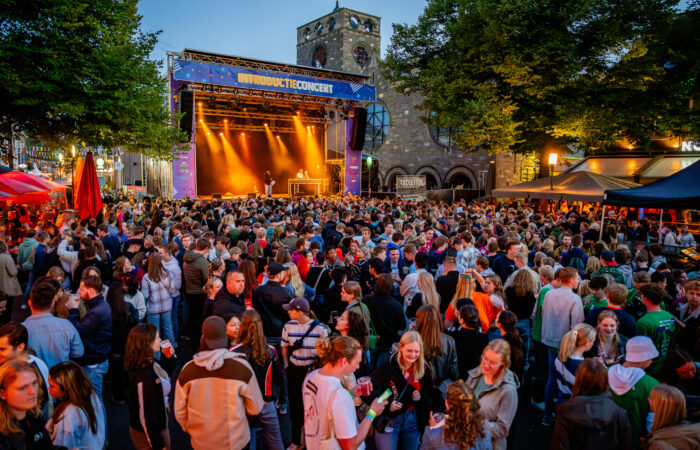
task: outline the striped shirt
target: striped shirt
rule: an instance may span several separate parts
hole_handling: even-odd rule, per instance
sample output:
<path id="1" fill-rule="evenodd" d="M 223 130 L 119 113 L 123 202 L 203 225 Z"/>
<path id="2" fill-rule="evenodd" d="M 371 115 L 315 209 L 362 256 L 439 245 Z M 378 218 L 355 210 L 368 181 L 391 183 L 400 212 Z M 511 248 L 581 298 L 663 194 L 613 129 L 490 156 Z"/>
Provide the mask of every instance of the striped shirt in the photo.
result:
<path id="1" fill-rule="evenodd" d="M 301 348 L 294 351 L 289 355 L 290 362 L 297 366 L 307 366 L 313 364 L 316 359 L 316 354 L 315 345 L 318 340 L 328 336 L 328 329 L 322 324 L 318 322 L 304 340 Z M 295 320 L 291 320 L 283 326 L 281 337 L 281 347 L 292 347 L 296 341 L 302 338 L 312 324 L 313 319 L 304 324 L 301 324 Z"/>
<path id="2" fill-rule="evenodd" d="M 585 359 L 572 355 L 563 364 L 557 356 L 555 362 L 555 378 L 557 382 L 558 388 L 564 399 L 568 399 L 572 395 L 572 391 L 575 379 L 575 374 L 579 364 Z"/>

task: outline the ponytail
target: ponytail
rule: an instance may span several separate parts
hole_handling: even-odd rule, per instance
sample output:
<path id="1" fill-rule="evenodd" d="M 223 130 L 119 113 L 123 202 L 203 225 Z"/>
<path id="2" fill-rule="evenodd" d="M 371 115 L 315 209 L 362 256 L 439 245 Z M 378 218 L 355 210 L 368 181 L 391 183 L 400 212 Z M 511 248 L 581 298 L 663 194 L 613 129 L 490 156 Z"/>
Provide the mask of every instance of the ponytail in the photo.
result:
<path id="1" fill-rule="evenodd" d="M 338 336 L 331 340 L 330 338 L 319 339 L 316 343 L 316 351 L 320 359 L 322 365 L 331 364 L 329 365 L 334 365 L 343 358 L 351 360 L 362 348 L 359 342 L 354 338 L 347 336 Z"/>
<path id="2" fill-rule="evenodd" d="M 570 331 L 563 336 L 561 343 L 558 358 L 562 363 L 566 363 L 570 357 L 578 347 L 585 345 L 586 342 L 595 340 L 596 335 L 596 331 L 592 326 L 582 323 L 577 325 Z"/>

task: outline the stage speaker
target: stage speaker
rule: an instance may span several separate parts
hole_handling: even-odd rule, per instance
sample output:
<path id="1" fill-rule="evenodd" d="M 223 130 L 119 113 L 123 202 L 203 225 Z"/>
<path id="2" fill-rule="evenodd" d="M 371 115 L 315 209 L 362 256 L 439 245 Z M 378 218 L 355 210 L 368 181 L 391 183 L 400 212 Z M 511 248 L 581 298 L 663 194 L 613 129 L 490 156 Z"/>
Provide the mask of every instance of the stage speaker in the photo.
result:
<path id="1" fill-rule="evenodd" d="M 351 149 L 357 151 L 361 151 L 364 146 L 365 135 L 366 131 L 367 115 L 367 110 L 363 108 L 354 108 L 354 119 L 352 122 L 352 138 L 350 144 Z"/>
<path id="2" fill-rule="evenodd" d="M 178 98 L 179 108 L 179 112 L 183 114 L 179 125 L 181 130 L 187 134 L 189 141 L 192 137 L 194 109 L 194 92 L 190 90 L 181 90 Z"/>
<path id="3" fill-rule="evenodd" d="M 218 200 L 222 199 L 222 194 L 220 193 L 212 193 L 212 198 L 215 199 L 220 199 Z"/>
<path id="4" fill-rule="evenodd" d="M 249 199 L 254 198 L 256 198 L 258 194 L 254 193 L 248 193 L 247 196 Z"/>

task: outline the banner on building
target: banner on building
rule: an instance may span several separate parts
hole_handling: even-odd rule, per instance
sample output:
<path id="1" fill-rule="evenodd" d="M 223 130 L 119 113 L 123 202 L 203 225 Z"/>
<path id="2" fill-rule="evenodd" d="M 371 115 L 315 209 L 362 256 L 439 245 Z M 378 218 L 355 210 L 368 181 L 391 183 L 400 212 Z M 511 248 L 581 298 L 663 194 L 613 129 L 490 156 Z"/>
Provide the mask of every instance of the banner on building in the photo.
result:
<path id="1" fill-rule="evenodd" d="M 348 100 L 376 102 L 376 87 L 363 84 L 320 78 L 309 77 L 239 68 L 215 64 L 190 61 L 176 60 L 174 64 L 173 76 L 174 80 L 185 82 L 194 82 L 226 86 L 325 97 Z"/>
<path id="2" fill-rule="evenodd" d="M 398 175 L 396 179 L 396 192 L 398 197 L 405 200 L 426 200 L 426 176 L 422 175 Z"/>

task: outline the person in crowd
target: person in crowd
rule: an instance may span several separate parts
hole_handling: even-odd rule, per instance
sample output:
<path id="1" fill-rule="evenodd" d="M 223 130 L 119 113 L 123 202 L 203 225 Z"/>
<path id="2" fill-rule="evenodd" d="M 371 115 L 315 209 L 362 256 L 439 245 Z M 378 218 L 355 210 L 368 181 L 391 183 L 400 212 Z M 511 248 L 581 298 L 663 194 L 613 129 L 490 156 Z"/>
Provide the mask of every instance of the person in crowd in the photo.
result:
<path id="1" fill-rule="evenodd" d="M 492 440 L 492 449 L 497 450 L 505 450 L 507 446 L 506 442 L 518 405 L 517 389 L 519 385 L 517 378 L 510 370 L 510 346 L 505 340 L 497 339 L 488 343 L 482 354 L 480 365 L 470 371 L 466 384 L 474 391 L 485 419 L 485 427 L 490 433 Z"/>
<path id="2" fill-rule="evenodd" d="M 433 277 L 427 272 L 422 272 L 418 274 L 417 284 L 418 292 L 411 298 L 405 302 L 406 310 L 406 317 L 413 320 L 416 316 L 416 311 L 424 305 L 432 305 L 438 308 L 440 307 L 440 297 L 437 291 Z"/>
<path id="3" fill-rule="evenodd" d="M 658 352 L 658 354 L 648 369 L 648 373 L 653 376 L 658 376 L 661 370 L 665 357 L 672 348 L 678 333 L 678 326 L 673 315 L 661 308 L 661 304 L 665 294 L 664 289 L 653 283 L 649 283 L 640 287 L 640 293 L 647 312 L 637 323 L 637 328 L 640 335 L 651 338 Z"/>
<path id="4" fill-rule="evenodd" d="M 608 375 L 604 366 L 598 359 L 586 359 L 579 364 L 573 385 L 571 398 L 556 407 L 556 421 L 550 447 L 552 449 L 567 449 L 572 448 L 596 450 L 603 450 L 632 449 L 633 445 L 630 422 L 622 408 L 615 404 L 608 389 Z"/>
<path id="5" fill-rule="evenodd" d="M 460 450 L 465 449 L 486 450 L 491 448 L 491 437 L 483 422 L 484 418 L 480 410 L 479 402 L 474 393 L 463 380 L 458 380 L 451 383 L 447 388 L 445 403 L 445 412 L 442 416 L 430 414 L 430 426 L 425 428 L 421 442 L 420 450 Z"/>
<path id="6" fill-rule="evenodd" d="M 616 364 L 624 362 L 624 355 L 626 344 L 629 338 L 618 333 L 619 323 L 617 316 L 613 311 L 607 310 L 603 310 L 598 315 L 596 330 L 596 338 L 592 348 L 584 353 L 584 357 L 599 357 L 607 367 Z"/>
<path id="7" fill-rule="evenodd" d="M 373 421 L 384 413 L 386 402 L 375 397 L 366 413 L 359 424 L 353 399 L 357 392 L 350 392 L 341 384 L 341 379 L 351 376 L 359 367 L 362 357 L 362 349 L 360 343 L 348 336 L 340 336 L 333 339 L 321 339 L 316 344 L 316 350 L 322 366 L 307 375 L 302 386 L 304 405 L 305 428 L 304 426 L 306 448 L 310 450 L 321 450 L 323 441 L 328 437 L 336 439 L 340 448 L 351 449 L 363 448 L 365 440 L 371 430 Z"/>
<path id="8" fill-rule="evenodd" d="M 51 314 L 51 308 L 55 298 L 58 294 L 58 283 L 46 277 L 42 277 L 35 282 L 29 297 L 29 306 L 32 313 L 23 323 L 28 333 L 28 346 L 33 349 L 39 359 L 45 362 L 49 369 L 58 363 L 83 357 L 84 347 L 82 341 L 77 331 L 71 322 L 65 319 L 57 317 Z"/>
<path id="9" fill-rule="evenodd" d="M 601 255 L 600 260 L 601 260 L 602 268 L 593 274 L 593 277 L 602 275 L 607 274 L 611 275 L 614 279 L 616 283 L 625 285 L 625 279 L 623 274 L 617 267 L 617 263 L 615 259 L 615 255 L 612 251 L 608 250 L 604 250 Z"/>
<path id="10" fill-rule="evenodd" d="M 661 381 L 671 386 L 677 387 L 684 395 L 686 399 L 687 411 L 687 415 L 690 420 L 700 421 L 700 371 L 697 364 L 691 355 L 687 351 L 678 348 L 672 350 L 667 357 L 664 362 L 661 375 Z"/>
<path id="11" fill-rule="evenodd" d="M 173 255 L 178 249 L 177 244 L 171 243 L 169 244 L 164 244 L 158 247 L 158 251 L 160 255 L 163 267 L 165 268 L 170 276 L 173 283 L 171 297 L 172 301 L 171 316 L 173 335 L 177 337 L 180 335 L 180 318 L 179 314 L 182 285 L 182 270 L 177 260 Z"/>
<path id="12" fill-rule="evenodd" d="M 479 311 L 479 317 L 481 321 L 481 328 L 484 333 L 488 332 L 499 311 L 494 308 L 489 295 L 476 291 L 476 284 L 468 268 L 467 273 L 461 274 L 455 294 L 445 314 L 445 327 L 449 329 L 455 325 L 457 312 L 462 305 L 462 299 L 469 299 L 476 306 Z"/>
<path id="13" fill-rule="evenodd" d="M 407 324 L 402 305 L 394 298 L 391 295 L 393 287 L 393 280 L 390 274 L 381 274 L 377 279 L 374 293 L 369 295 L 364 298 L 364 303 L 367 307 L 370 313 L 371 322 L 378 337 L 375 348 L 370 351 L 370 364 L 372 368 L 379 366 L 389 359 L 392 346 L 394 343 L 399 341 L 401 330 L 406 329 Z"/>
<path id="14" fill-rule="evenodd" d="M 495 323 L 498 329 L 498 333 L 490 336 L 493 340 L 497 335 L 501 339 L 506 341 L 510 345 L 511 355 L 511 360 L 510 369 L 519 379 L 523 376 L 526 364 L 525 355 L 525 349 L 523 341 L 520 336 L 520 332 L 516 325 L 517 323 L 517 317 L 510 311 L 504 310 L 499 313 L 496 319 Z"/>
<path id="15" fill-rule="evenodd" d="M 241 261 L 237 269 L 244 275 L 244 286 L 243 297 L 246 308 L 252 308 L 252 298 L 254 289 L 259 285 L 256 278 L 256 272 L 255 263 L 248 259 Z"/>
<path id="16" fill-rule="evenodd" d="M 262 409 L 257 417 L 257 421 L 261 426 L 268 450 L 284 450 L 285 448 L 282 442 L 279 422 L 275 404 L 285 403 L 281 397 L 284 391 L 282 368 L 275 347 L 267 344 L 260 316 L 255 310 L 246 310 L 242 315 L 238 332 L 235 342 L 230 351 L 243 357 L 247 360 L 253 370 L 264 401 Z"/>
<path id="17" fill-rule="evenodd" d="M 304 283 L 300 275 L 296 264 L 292 263 L 285 264 L 287 268 L 285 280 L 285 287 L 289 290 L 291 297 L 300 297 L 305 298 L 310 301 L 315 297 L 315 292 L 311 287 Z"/>
<path id="18" fill-rule="evenodd" d="M 88 276 L 81 280 L 78 292 L 79 300 L 87 306 L 87 312 L 84 317 L 80 318 L 77 303 L 73 303 L 68 317 L 80 335 L 85 349 L 83 356 L 76 360 L 86 372 L 99 398 L 102 396 L 102 385 L 103 377 L 107 373 L 109 364 L 108 357 L 111 348 L 112 334 L 112 313 L 109 305 L 105 300 L 102 294 L 102 280 L 96 276 Z"/>
<path id="19" fill-rule="evenodd" d="M 231 316 L 229 320 L 226 322 L 227 332 L 227 336 L 229 340 L 229 344 L 231 345 L 235 342 L 240 329 L 241 319 L 236 316 Z"/>
<path id="20" fill-rule="evenodd" d="M 518 252 L 520 247 L 519 241 L 514 240 L 510 240 L 505 243 L 503 248 L 504 252 L 497 255 L 492 264 L 493 268 L 493 271 L 500 277 L 502 282 L 505 283 L 509 276 L 516 270 L 515 263 L 515 256 Z"/>
<path id="21" fill-rule="evenodd" d="M 126 277 L 121 280 L 124 292 L 124 300 L 128 303 L 132 305 L 137 312 L 139 322 L 143 322 L 146 317 L 147 310 L 148 310 L 144 296 L 139 288 L 138 281 L 132 277 Z"/>
<path id="22" fill-rule="evenodd" d="M 343 336 L 350 336 L 357 340 L 360 344 L 363 350 L 363 357 L 359 368 L 356 374 L 356 378 L 363 376 L 368 375 L 369 371 L 369 352 L 369 331 L 363 318 L 360 314 L 355 311 L 350 310 L 346 310 L 337 319 L 335 327 L 336 332 Z"/>
<path id="23" fill-rule="evenodd" d="M 583 301 L 584 313 L 587 314 L 593 309 L 599 307 L 606 307 L 608 304 L 607 293 L 608 281 L 605 276 L 598 276 L 591 278 L 588 285 L 591 292 L 588 296 L 584 296 L 579 293 Z"/>
<path id="24" fill-rule="evenodd" d="M 55 448 L 43 422 L 40 417 L 41 412 L 43 380 L 41 375 L 33 364 L 15 358 L 0 365 L 0 448 L 7 449 L 18 449 L 49 450 Z"/>
<path id="25" fill-rule="evenodd" d="M 289 269 L 278 262 L 274 262 L 269 265 L 267 270 L 268 282 L 265 284 L 254 289 L 252 301 L 253 307 L 259 312 L 264 326 L 264 331 L 270 343 L 278 343 L 280 339 L 283 326 L 288 316 L 283 306 L 291 301 L 293 298 L 289 292 L 281 283 L 285 277 L 285 272 Z"/>
<path id="26" fill-rule="evenodd" d="M 177 349 L 177 342 L 173 333 L 172 320 L 172 298 L 176 292 L 174 282 L 171 275 L 163 265 L 159 252 L 152 252 L 149 256 L 148 272 L 144 277 L 142 281 L 142 292 L 146 301 L 148 310 L 147 321 L 157 327 L 161 335 L 172 343 L 173 347 Z"/>
<path id="27" fill-rule="evenodd" d="M 443 332 L 443 325 L 441 316 L 437 305 L 426 305 L 419 307 L 416 316 L 416 325 L 415 329 L 421 336 L 423 343 L 424 357 L 433 375 L 433 381 L 438 390 L 444 395 L 450 383 L 459 378 L 459 373 L 457 351 L 454 339 Z"/>
<path id="28" fill-rule="evenodd" d="M 170 449 L 170 437 L 167 424 L 167 414 L 168 396 L 171 391 L 171 382 L 167 372 L 156 362 L 155 355 L 161 350 L 160 346 L 161 340 L 156 326 L 149 323 L 137 324 L 129 333 L 124 354 L 124 369 L 128 373 L 129 391 L 128 403 L 129 409 L 129 432 L 132 443 L 137 450 Z"/>
<path id="29" fill-rule="evenodd" d="M 376 398 L 387 389 L 392 390 L 389 407 L 375 424 L 375 443 L 378 450 L 417 449 L 421 430 L 428 424 L 430 413 L 434 405 L 435 385 L 430 367 L 425 360 L 423 340 L 417 331 L 407 331 L 400 339 L 397 351 L 371 374 L 372 384 L 374 390 L 372 396 Z"/>
<path id="30" fill-rule="evenodd" d="M 421 273 L 427 273 L 426 268 L 428 264 L 428 255 L 419 251 L 415 256 L 415 270 L 407 275 L 404 279 L 400 287 L 400 294 L 404 300 L 404 304 L 411 300 L 414 296 L 420 292 L 418 285 L 418 278 Z M 449 290 L 448 284 L 450 284 L 447 278 L 438 281 L 444 276 L 450 275 L 450 279 L 454 279 L 454 287 L 456 287 L 456 283 L 459 272 L 455 270 L 453 275 L 451 271 L 435 280 L 436 289 L 439 290 L 440 288 Z"/>
<path id="31" fill-rule="evenodd" d="M 183 258 L 183 270 L 185 284 L 186 302 L 187 310 L 186 325 L 190 333 L 189 337 L 193 352 L 198 351 L 201 334 L 201 326 L 204 307 L 207 297 L 203 289 L 207 283 L 208 277 L 208 269 L 209 263 L 207 259 L 209 243 L 203 239 L 198 239 L 194 249 L 186 251 Z"/>
<path id="32" fill-rule="evenodd" d="M 57 447 L 69 448 L 100 449 L 104 447 L 106 436 L 106 430 L 105 415 L 102 404 L 83 369 L 73 361 L 66 361 L 53 366 L 49 373 L 49 393 L 56 402 L 53 413 L 46 426 L 52 442 Z"/>
<path id="33" fill-rule="evenodd" d="M 517 321 L 517 326 L 523 341 L 525 352 L 526 367 L 528 366 L 530 342 L 531 330 L 531 316 L 537 300 L 536 295 L 536 285 L 532 277 L 527 271 L 521 270 L 515 272 L 512 284 L 505 289 L 505 298 L 508 310 L 515 314 Z"/>
<path id="34" fill-rule="evenodd" d="M 4 241 L 0 241 L 0 294 L 4 294 L 5 298 L 5 309 L 0 316 L 0 320 L 4 323 L 9 322 L 14 304 L 20 301 L 23 294 L 19 281 L 17 277 L 19 273 L 18 268 L 8 250 L 8 246 Z"/>
<path id="35" fill-rule="evenodd" d="M 468 371 L 479 365 L 482 352 L 488 343 L 488 338 L 486 334 L 480 332 L 481 324 L 479 320 L 479 313 L 475 306 L 470 304 L 465 304 L 460 308 L 459 315 L 459 328 L 449 334 L 454 338 L 457 354 L 459 378 L 465 380 L 468 376 Z"/>
<path id="36" fill-rule="evenodd" d="M 309 303 L 305 298 L 297 297 L 288 303 L 283 305 L 284 310 L 288 312 L 290 319 L 283 327 L 281 337 L 282 358 L 287 377 L 288 386 L 300 386 L 306 376 L 313 368 L 316 361 L 315 342 L 328 336 L 328 329 L 312 316 Z M 292 425 L 292 449 L 301 449 L 301 429 L 303 425 L 303 401 L 300 390 L 292 388 L 289 392 L 289 408 Z"/>
<path id="37" fill-rule="evenodd" d="M 239 270 L 231 270 L 226 273 L 226 284 L 216 292 L 213 302 L 209 303 L 204 313 L 205 317 L 212 315 L 218 316 L 228 322 L 234 316 L 240 319 L 246 309 L 244 297 L 245 279 L 244 275 Z"/>
<path id="38" fill-rule="evenodd" d="M 558 356 L 555 362 L 556 377 L 560 401 L 566 400 L 571 397 L 577 369 L 584 360 L 584 353 L 590 351 L 594 344 L 596 337 L 596 330 L 588 324 L 583 323 L 575 326 L 572 331 L 565 334 L 562 340 Z"/>
<path id="39" fill-rule="evenodd" d="M 685 398 L 679 389 L 665 384 L 659 384 L 652 389 L 649 399 L 650 410 L 653 415 L 653 420 L 648 438 L 645 447 L 651 450 L 673 449 L 678 450 L 688 450 L 700 448 L 700 422 L 689 423 L 685 422 L 686 412 Z"/>
<path id="40" fill-rule="evenodd" d="M 226 447 L 227 448 L 243 448 L 250 440 L 250 430 L 246 415 L 255 416 L 261 412 L 264 402 L 254 373 L 248 362 L 228 351 L 228 340 L 225 321 L 216 315 L 203 320 L 201 335 L 200 350 L 182 369 L 175 385 L 174 416 L 184 431 L 190 435 L 192 447 L 198 449 Z M 218 411 L 212 415 L 210 411 Z"/>
<path id="41" fill-rule="evenodd" d="M 112 333 L 111 346 L 109 354 L 109 366 L 107 375 L 112 382 L 112 401 L 117 404 L 123 404 L 127 402 L 125 400 L 126 374 L 123 367 L 123 358 L 128 334 L 132 327 L 138 323 L 138 313 L 132 305 L 124 300 L 125 297 L 122 284 L 116 281 L 111 283 L 107 295 L 106 300 L 110 307 L 112 314 Z"/>
<path id="42" fill-rule="evenodd" d="M 346 305 L 343 309 L 345 311 L 353 311 L 361 315 L 368 329 L 371 329 L 371 322 L 370 313 L 367 306 L 362 303 L 362 294 L 361 285 L 357 282 L 353 281 L 349 281 L 342 284 L 341 299 Z"/>
<path id="43" fill-rule="evenodd" d="M 597 317 L 603 311 L 609 310 L 615 313 L 620 324 L 620 328 L 619 333 L 628 338 L 633 337 L 637 334 L 637 325 L 635 319 L 627 312 L 623 309 L 626 303 L 628 292 L 627 288 L 622 284 L 610 282 L 605 289 L 607 293 L 607 303 L 605 306 L 592 308 L 587 315 L 586 322 L 590 325 L 595 326 L 598 321 Z"/>
<path id="44" fill-rule="evenodd" d="M 624 363 L 612 366 L 608 371 L 608 381 L 615 403 L 626 411 L 629 418 L 635 447 L 640 447 L 640 438 L 647 434 L 645 424 L 649 411 L 648 398 L 652 390 L 659 382 L 645 372 L 651 364 L 653 359 L 657 357 L 658 353 L 651 339 L 645 336 L 636 336 L 628 341 L 626 347 L 626 359 Z"/>

